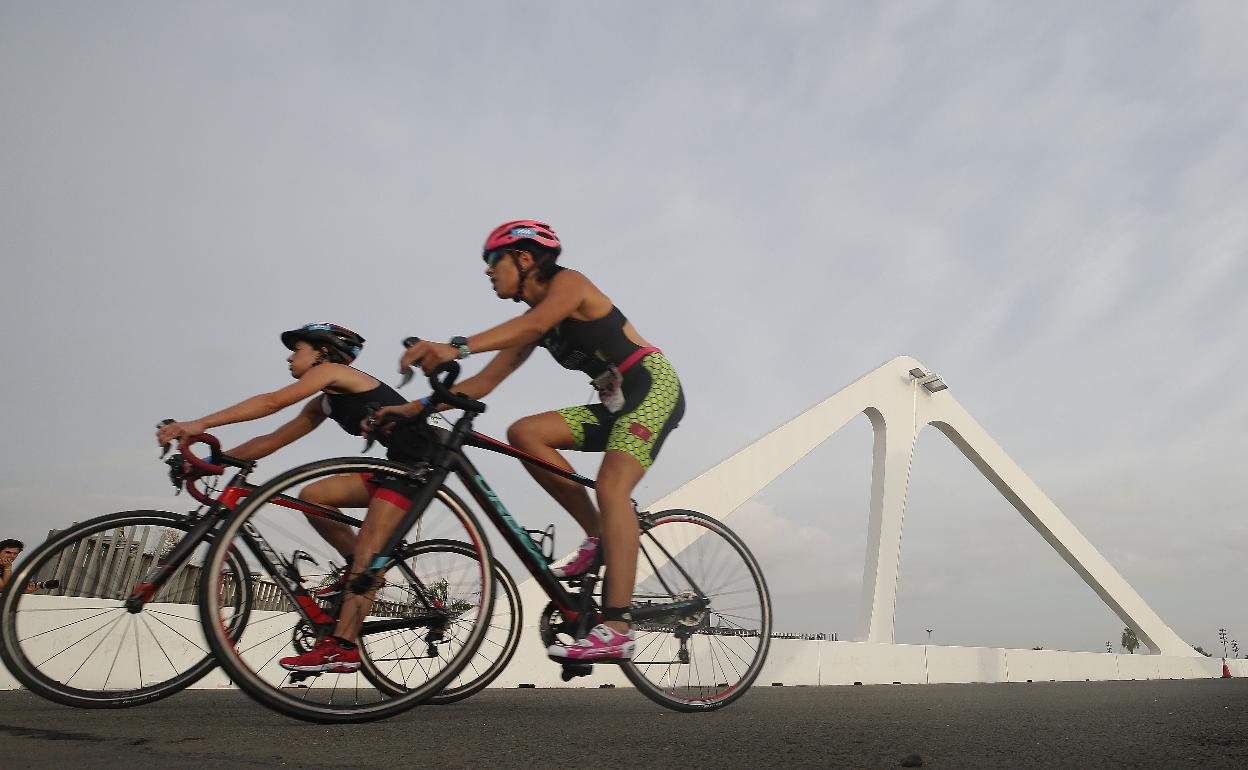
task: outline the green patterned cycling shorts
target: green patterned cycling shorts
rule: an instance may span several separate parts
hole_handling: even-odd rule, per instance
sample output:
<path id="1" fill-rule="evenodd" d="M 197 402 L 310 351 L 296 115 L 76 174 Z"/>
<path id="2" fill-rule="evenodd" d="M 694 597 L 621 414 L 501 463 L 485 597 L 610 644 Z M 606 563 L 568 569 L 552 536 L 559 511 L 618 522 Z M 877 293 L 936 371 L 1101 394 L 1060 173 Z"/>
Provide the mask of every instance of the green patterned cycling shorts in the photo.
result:
<path id="1" fill-rule="evenodd" d="M 674 370 L 662 353 L 656 351 L 646 355 L 623 375 L 622 390 L 626 402 L 619 413 L 613 414 L 601 403 L 569 407 L 557 411 L 571 430 L 574 440 L 573 449 L 588 452 L 623 451 L 635 457 L 644 468 L 649 468 L 669 433 L 676 428 L 685 411 L 685 402 L 680 382 Z"/>

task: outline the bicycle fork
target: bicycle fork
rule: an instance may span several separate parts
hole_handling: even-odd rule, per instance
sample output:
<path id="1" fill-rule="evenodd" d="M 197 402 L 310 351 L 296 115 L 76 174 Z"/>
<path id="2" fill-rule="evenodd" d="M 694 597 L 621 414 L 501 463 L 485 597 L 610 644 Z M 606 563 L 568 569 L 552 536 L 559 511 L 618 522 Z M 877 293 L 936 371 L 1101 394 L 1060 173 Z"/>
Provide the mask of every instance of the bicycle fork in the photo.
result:
<path id="1" fill-rule="evenodd" d="M 208 534 L 218 524 L 219 516 L 209 515 L 183 536 L 164 561 L 151 569 L 134 588 L 124 602 L 124 606 L 129 613 L 137 614 L 150 602 L 169 579 L 186 561 Z"/>

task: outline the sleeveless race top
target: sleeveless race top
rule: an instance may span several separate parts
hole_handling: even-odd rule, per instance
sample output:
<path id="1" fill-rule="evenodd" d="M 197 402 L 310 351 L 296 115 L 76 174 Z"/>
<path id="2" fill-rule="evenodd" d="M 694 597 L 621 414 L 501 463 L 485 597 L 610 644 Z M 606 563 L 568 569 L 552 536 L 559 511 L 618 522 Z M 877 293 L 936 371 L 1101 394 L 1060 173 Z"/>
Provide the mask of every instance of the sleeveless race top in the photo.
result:
<path id="1" fill-rule="evenodd" d="M 627 319 L 614 304 L 608 314 L 598 319 L 583 321 L 565 319 L 547 332 L 540 342 L 561 366 L 568 369 L 581 371 L 594 378 L 606 371 L 611 364 L 618 366 L 642 348 L 627 337 L 623 330 Z"/>
<path id="2" fill-rule="evenodd" d="M 361 435 L 361 423 L 367 416 L 367 406 L 372 403 L 382 406 L 404 405 L 409 401 L 388 385 L 379 381 L 377 387 L 364 392 L 339 394 L 327 393 L 322 401 L 322 410 L 325 415 L 339 424 L 342 429 L 352 435 Z"/>

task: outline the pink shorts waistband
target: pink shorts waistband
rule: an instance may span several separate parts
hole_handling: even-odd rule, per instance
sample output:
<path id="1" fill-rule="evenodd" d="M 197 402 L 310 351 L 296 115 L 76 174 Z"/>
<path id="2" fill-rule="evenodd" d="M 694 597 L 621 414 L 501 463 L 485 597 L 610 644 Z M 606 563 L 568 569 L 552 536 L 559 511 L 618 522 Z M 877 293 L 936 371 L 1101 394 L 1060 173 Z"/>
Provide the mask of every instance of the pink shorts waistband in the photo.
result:
<path id="1" fill-rule="evenodd" d="M 618 365 L 617 370 L 622 374 L 629 370 L 645 356 L 651 353 L 659 353 L 663 352 L 657 347 L 649 346 L 640 348 L 634 352 Z"/>

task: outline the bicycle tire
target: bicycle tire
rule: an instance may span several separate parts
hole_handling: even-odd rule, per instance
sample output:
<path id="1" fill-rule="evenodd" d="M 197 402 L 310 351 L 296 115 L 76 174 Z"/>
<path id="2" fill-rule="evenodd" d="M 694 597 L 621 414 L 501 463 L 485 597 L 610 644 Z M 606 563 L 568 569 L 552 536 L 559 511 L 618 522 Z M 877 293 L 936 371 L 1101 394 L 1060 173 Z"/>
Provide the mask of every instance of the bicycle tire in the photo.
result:
<path id="1" fill-rule="evenodd" d="M 210 646 L 232 681 L 259 703 L 288 716 L 311 722 L 362 722 L 386 718 L 426 701 L 451 682 L 483 638 L 492 607 L 494 583 L 485 565 L 492 563 L 488 543 L 473 513 L 446 487 L 441 488 L 405 540 L 409 549 L 424 540 L 450 539 L 470 544 L 477 552 L 475 583 L 457 587 L 457 619 L 473 620 L 462 638 L 443 634 L 449 619 L 427 587 L 402 581 L 403 570 L 390 566 L 378 594 L 370 622 L 406 632 L 412 637 L 403 643 L 410 649 L 424 651 L 422 664 L 404 672 L 403 690 L 383 686 L 393 678 L 381 679 L 371 664 L 376 655 L 367 624 L 361 638 L 361 669 L 350 673 L 303 675 L 283 669 L 277 661 L 287 652 L 290 635 L 306 631 L 309 595 L 301 584 L 321 585 L 328 573 L 305 575 L 303 569 L 322 569 L 336 554 L 312 529 L 303 513 L 279 502 L 296 497 L 300 486 L 328 476 L 365 473 L 397 477 L 416 485 L 425 484 L 422 470 L 387 460 L 359 457 L 317 461 L 284 472 L 253 492 L 224 524 L 209 556 L 209 581 L 218 573 L 228 547 L 243 551 L 258 584 L 256 606 L 247 634 L 235 645 L 214 619 L 216 597 L 203 593 L 202 618 Z M 332 617 L 316 631 L 320 637 L 332 632 Z"/>
<path id="2" fill-rule="evenodd" d="M 161 549 L 171 547 L 171 536 L 183 536 L 199 523 L 183 514 L 150 510 L 115 513 L 89 520 L 51 535 L 21 563 L 0 600 L 0 653 L 9 671 L 31 691 L 55 702 L 81 708 L 123 708 L 149 703 L 170 696 L 195 683 L 215 667 L 216 662 L 200 632 L 197 581 L 209 543 L 202 544 L 137 614 L 127 611 L 123 601 L 150 569 Z M 250 591 L 235 591 L 231 633 L 241 634 L 250 610 Z M 15 587 L 47 579 L 60 579 L 60 587 L 27 594 Z M 232 555 L 230 571 L 239 575 L 241 560 Z M 226 578 L 249 588 L 248 581 Z"/>
<path id="3" fill-rule="evenodd" d="M 760 673 L 769 649 L 772 618 L 770 598 L 761 569 L 740 538 L 719 521 L 695 511 L 674 510 L 642 515 L 638 577 L 632 607 L 636 650 L 632 660 L 621 665 L 623 673 L 646 697 L 672 710 L 690 712 L 720 709 L 742 696 Z M 695 609 L 665 610 L 665 605 Z"/>
<path id="4" fill-rule="evenodd" d="M 466 665 L 447 686 L 426 702 L 431 705 L 446 705 L 460 701 L 484 689 L 500 675 L 514 655 L 519 641 L 523 613 L 518 589 L 509 572 L 495 559 L 493 566 L 493 577 L 496 582 L 494 607 L 486 634 Z M 434 562 L 432 569 L 435 574 L 451 574 L 458 570 L 449 563 L 465 558 L 475 560 L 477 551 L 466 543 L 448 540 L 420 542 L 409 552 L 412 557 Z M 380 659 L 374 652 L 363 655 L 364 666 L 379 686 L 391 686 L 397 693 L 403 686 L 386 675 L 391 668 L 401 666 L 401 650 L 399 656 L 392 652 Z M 367 650 L 376 650 L 379 645 L 370 645 Z"/>

